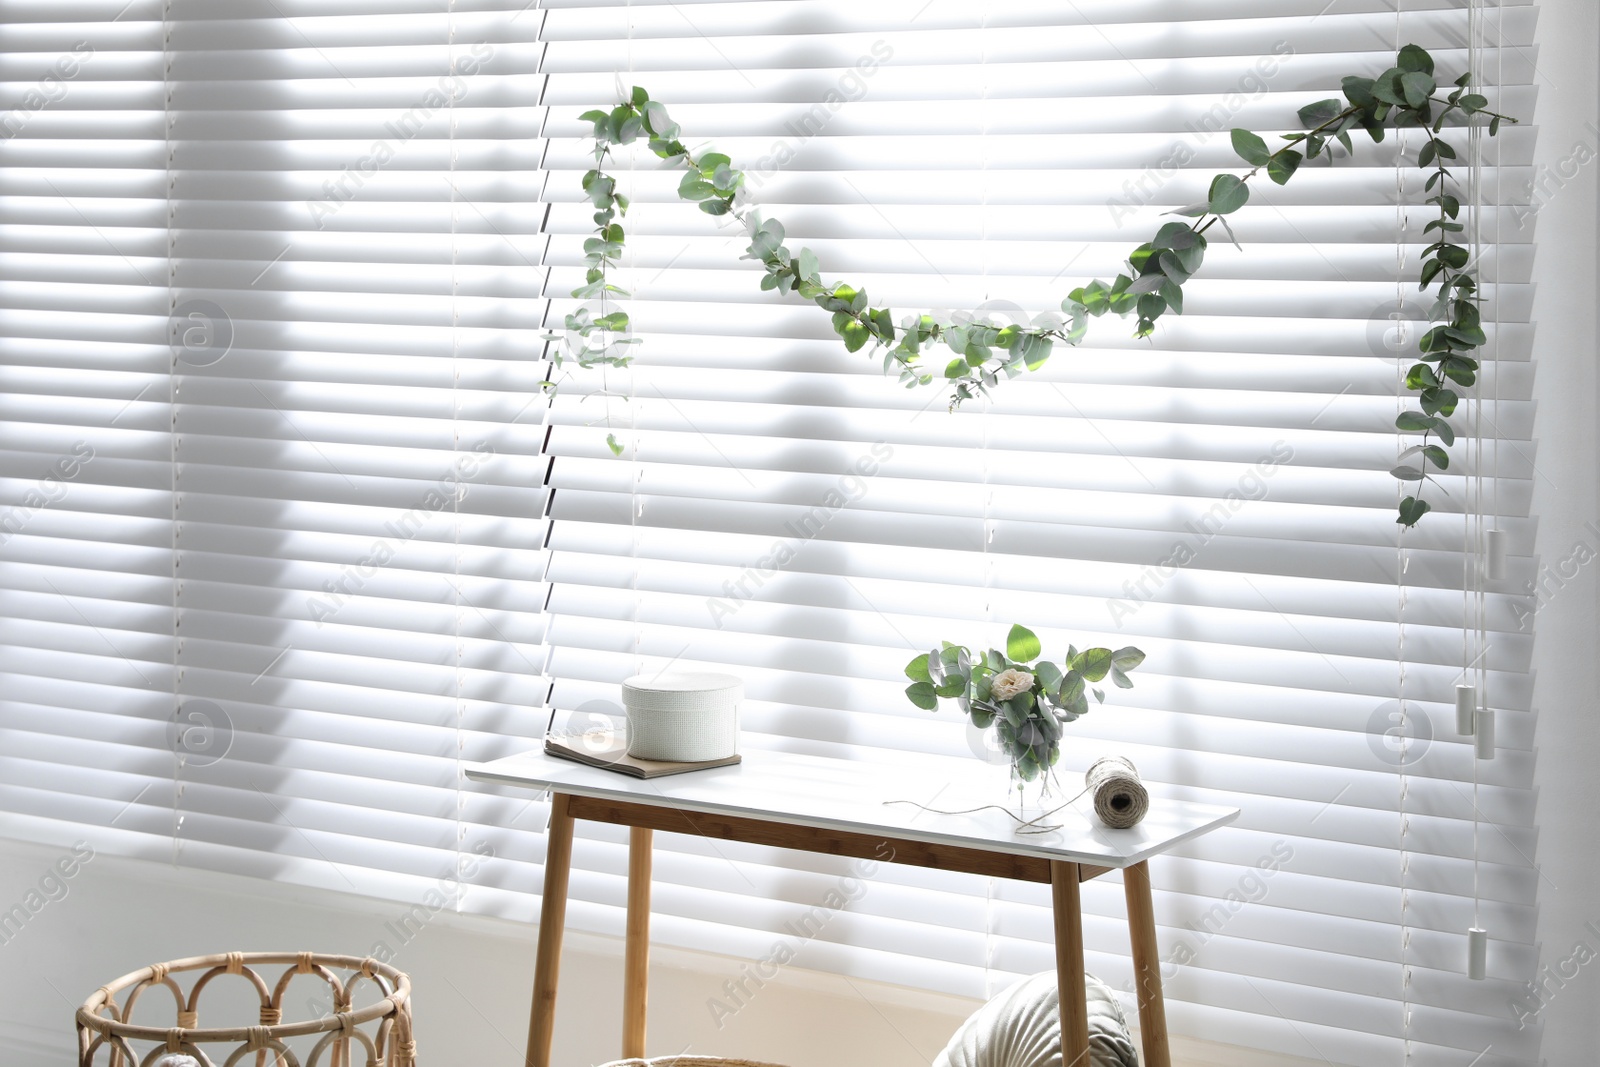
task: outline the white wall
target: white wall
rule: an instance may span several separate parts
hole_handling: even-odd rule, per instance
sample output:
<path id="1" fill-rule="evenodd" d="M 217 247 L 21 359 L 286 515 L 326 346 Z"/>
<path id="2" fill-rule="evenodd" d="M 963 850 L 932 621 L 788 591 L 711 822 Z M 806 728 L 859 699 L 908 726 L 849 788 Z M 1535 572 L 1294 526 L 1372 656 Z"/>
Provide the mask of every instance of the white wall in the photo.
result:
<path id="1" fill-rule="evenodd" d="M 310 949 L 364 955 L 387 921 L 404 909 L 392 902 L 97 855 L 68 880 L 66 897 L 48 904 L 0 952 L 0 1039 L 5 1067 L 59 1067 L 72 1061 L 74 1008 L 100 984 L 152 962 L 236 949 L 287 951 Z M 738 965 L 707 954 L 658 951 L 653 969 L 650 1035 L 653 1051 L 783 1055 L 792 1067 L 828 1067 L 842 1062 L 901 1067 L 925 1067 L 971 1006 L 971 1002 L 795 971 L 781 974 L 718 1032 L 704 1003 Z M 535 940 L 534 929 L 495 919 L 447 914 L 435 917 L 393 962 L 413 976 L 419 1048 L 424 1063 L 443 1067 L 521 1067 Z M 620 941 L 576 934 L 566 939 L 555 1061 L 561 1065 L 596 1064 L 616 1057 L 620 1020 Z M 0 902 L 18 902 L 65 850 L 0 842 Z"/>
<path id="2" fill-rule="evenodd" d="M 80 867 L 66 883 L 66 895 L 48 903 L 0 952 L 0 1061 L 6 1067 L 63 1067 L 73 1061 L 73 1010 L 99 985 L 150 963 L 229 950 L 365 952 L 402 906 L 386 901 L 100 855 Z M 649 1041 L 651 1053 L 764 1056 L 792 1067 L 926 1067 L 977 1002 L 790 968 L 768 983 L 720 1030 L 706 1006 L 743 962 L 707 953 L 657 949 L 652 960 Z M 423 1067 L 521 1067 L 535 942 L 533 928 L 494 919 L 443 913 L 432 920 L 393 960 L 414 981 L 419 1053 Z M 554 1061 L 562 1067 L 600 1064 L 616 1057 L 620 1028 L 621 942 L 608 937 L 569 935 L 565 942 Z M 20 901 L 68 850 L 5 840 L 0 823 L 0 909 Z M 1294 1067 L 1289 1061 L 1179 1041 L 1176 1046 L 1183 1067 Z"/>
<path id="3" fill-rule="evenodd" d="M 1580 543 L 1600 551 L 1600 540 L 1585 524 L 1600 528 L 1600 437 L 1595 430 L 1600 393 L 1597 387 L 1597 246 L 1597 180 L 1600 146 L 1596 67 L 1600 57 L 1600 17 L 1595 0 L 1540 0 L 1538 161 L 1561 180 L 1545 176 L 1537 220 L 1535 343 L 1538 452 L 1533 507 L 1539 518 L 1538 549 L 1542 564 L 1555 568 Z M 1535 705 L 1537 709 L 1538 866 L 1542 963 L 1556 968 L 1580 941 L 1600 953 L 1600 938 L 1585 925 L 1600 927 L 1600 732 L 1600 598 L 1597 560 L 1550 597 L 1537 616 Z M 1595 1063 L 1600 1034 L 1600 960 L 1585 966 L 1562 987 L 1552 981 L 1540 1019 L 1545 1027 L 1542 1056 L 1553 1067 Z M 1587 164 L 1574 166 L 1574 148 L 1587 148 Z"/>

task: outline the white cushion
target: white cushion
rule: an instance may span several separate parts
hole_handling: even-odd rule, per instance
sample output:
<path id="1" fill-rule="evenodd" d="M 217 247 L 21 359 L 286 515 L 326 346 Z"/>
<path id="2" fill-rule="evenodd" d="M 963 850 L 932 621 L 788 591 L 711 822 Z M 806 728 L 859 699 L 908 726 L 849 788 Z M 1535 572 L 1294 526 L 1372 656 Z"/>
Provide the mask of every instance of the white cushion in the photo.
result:
<path id="1" fill-rule="evenodd" d="M 935 1059 L 933 1067 L 1061 1067 L 1061 1041 L 1056 974 L 1051 970 L 1022 980 L 978 1009 L 958 1030 L 942 1053 Z M 1138 1067 L 1138 1059 L 1122 1012 L 1109 987 L 1091 975 L 1086 975 L 1091 1067 Z"/>

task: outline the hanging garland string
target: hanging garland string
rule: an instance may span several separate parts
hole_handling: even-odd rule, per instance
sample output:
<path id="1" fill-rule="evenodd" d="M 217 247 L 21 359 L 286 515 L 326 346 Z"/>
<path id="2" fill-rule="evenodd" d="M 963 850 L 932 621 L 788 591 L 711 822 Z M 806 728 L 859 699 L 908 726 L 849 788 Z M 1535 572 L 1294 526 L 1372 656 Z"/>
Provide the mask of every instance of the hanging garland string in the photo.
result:
<path id="1" fill-rule="evenodd" d="M 595 166 L 582 179 L 582 189 L 594 207 L 595 235 L 584 242 L 586 281 L 570 295 L 598 303 L 598 316 L 583 307 L 565 318 L 566 336 L 581 339 L 574 352 L 555 347 L 551 357 L 558 370 L 569 358 L 581 368 L 629 365 L 629 316 L 616 303 L 629 294 L 608 280 L 626 245 L 621 223 L 630 203 L 604 168 L 613 148 L 644 139 L 651 152 L 686 171 L 677 193 L 711 216 L 734 215 L 752 237 L 744 257 L 763 266 L 761 288 L 811 301 L 831 315 L 834 330 L 853 354 L 869 344 L 883 352 L 884 369 L 908 388 L 948 382 L 951 409 L 994 388 L 1000 380 L 1043 366 L 1057 342 L 1076 346 L 1086 334 L 1089 319 L 1110 313 L 1136 319 L 1135 338 L 1149 338 L 1162 314 L 1184 312 L 1183 286 L 1202 267 L 1209 231 L 1218 225 L 1238 247 L 1227 218 L 1249 203 L 1251 183 L 1263 170 L 1274 184 L 1285 185 L 1305 161 L 1325 157 L 1333 163 L 1332 141 L 1353 156 L 1355 130 L 1381 143 L 1388 128 L 1417 128 L 1426 132 L 1416 165 L 1431 172 L 1424 187 L 1438 215 L 1424 229 L 1436 239 L 1423 252 L 1419 289 L 1437 286 L 1437 297 L 1405 387 L 1417 395 L 1417 407 L 1396 417 L 1397 429 L 1422 436 L 1402 453 L 1392 475 L 1418 487 L 1400 503 L 1397 522 L 1410 527 L 1432 508 L 1421 496 L 1431 469 L 1446 470 L 1455 434 L 1448 420 L 1461 399 L 1453 386 L 1472 387 L 1480 364 L 1471 354 L 1487 341 L 1480 320 L 1478 287 L 1469 250 L 1455 236 L 1464 233 L 1457 182 L 1448 164 L 1459 154 L 1441 132 L 1487 118 L 1491 136 L 1510 118 L 1488 109 L 1486 97 L 1468 91 L 1471 73 L 1460 75 L 1442 98 L 1432 55 L 1414 44 L 1400 49 L 1396 65 L 1374 78 L 1344 77 L 1342 97 L 1319 101 L 1298 110 L 1304 131 L 1282 135 L 1286 143 L 1272 151 L 1259 135 L 1237 128 L 1231 134 L 1234 151 L 1253 168 L 1242 175 L 1221 173 L 1211 181 L 1205 201 L 1170 211 L 1193 222 L 1169 221 L 1128 257 L 1128 269 L 1108 284 L 1098 280 L 1071 291 L 1055 312 L 1037 317 L 1031 325 L 995 325 L 982 321 L 941 322 L 928 313 L 907 315 L 897 327 L 887 307 L 873 307 L 865 290 L 844 282 L 824 283 L 813 251 L 789 249 L 783 224 L 750 208 L 742 173 L 724 153 L 692 154 L 663 104 L 635 85 L 625 103 L 581 115 L 593 124 Z M 940 374 L 926 369 L 920 357 L 940 343 L 952 354 Z M 622 448 L 612 435 L 607 442 L 615 453 Z"/>

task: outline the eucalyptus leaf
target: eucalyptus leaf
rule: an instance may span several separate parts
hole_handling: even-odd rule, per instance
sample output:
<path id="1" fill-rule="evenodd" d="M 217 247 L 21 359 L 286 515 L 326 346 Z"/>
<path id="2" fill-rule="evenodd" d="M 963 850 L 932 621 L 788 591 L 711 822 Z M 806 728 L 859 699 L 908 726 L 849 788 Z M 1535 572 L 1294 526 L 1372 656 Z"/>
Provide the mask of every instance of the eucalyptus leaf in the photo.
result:
<path id="1" fill-rule="evenodd" d="M 1430 505 L 1424 500 L 1413 496 L 1404 498 L 1399 507 L 1399 515 L 1397 522 L 1408 527 L 1413 526 L 1420 520 L 1423 515 L 1432 510 Z"/>
<path id="2" fill-rule="evenodd" d="M 1232 174 L 1220 174 L 1213 180 L 1208 193 L 1208 208 L 1211 213 L 1220 216 L 1234 212 L 1245 205 L 1249 198 L 1249 189 L 1242 180 Z"/>
<path id="3" fill-rule="evenodd" d="M 1236 128 L 1231 131 L 1232 145 L 1236 153 L 1247 162 L 1258 167 L 1268 164 L 1271 154 L 1265 142 L 1259 135 L 1247 130 Z"/>
<path id="4" fill-rule="evenodd" d="M 1269 178 L 1278 185 L 1285 185 L 1297 170 L 1304 157 L 1301 152 L 1291 149 L 1283 149 L 1276 154 L 1268 161 L 1268 170 Z"/>
<path id="5" fill-rule="evenodd" d="M 1084 651 L 1074 665 L 1088 682 L 1098 682 L 1106 676 L 1112 664 L 1112 652 L 1105 648 L 1092 648 Z"/>
<path id="6" fill-rule="evenodd" d="M 1037 658 L 1041 654 L 1042 648 L 1039 638 L 1030 630 L 1019 625 L 1013 625 L 1007 637 L 1007 658 L 1015 663 L 1026 664 Z"/>

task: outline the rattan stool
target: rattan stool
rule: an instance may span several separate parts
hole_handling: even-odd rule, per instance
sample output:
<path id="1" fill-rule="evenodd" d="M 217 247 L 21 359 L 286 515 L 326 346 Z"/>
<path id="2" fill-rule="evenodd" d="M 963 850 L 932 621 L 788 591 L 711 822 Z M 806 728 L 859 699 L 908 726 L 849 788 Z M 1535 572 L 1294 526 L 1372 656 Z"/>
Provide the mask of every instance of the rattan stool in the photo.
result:
<path id="1" fill-rule="evenodd" d="M 168 1054 L 189 1055 L 203 1067 L 237 1067 L 248 1058 L 253 1067 L 302 1067 L 286 1039 L 324 1034 L 311 1049 L 304 1067 L 361 1067 L 351 1054 L 354 1047 L 363 1051 L 365 1067 L 413 1067 L 416 1061 L 410 1006 L 411 987 L 407 974 L 370 958 L 307 953 L 235 953 L 190 958 L 151 966 L 122 977 L 94 992 L 76 1012 L 80 1067 L 94 1067 L 103 1048 L 105 1067 L 149 1067 Z M 260 1003 L 258 1025 L 200 1029 L 198 1001 L 205 987 L 220 975 L 240 976 L 252 984 Z M 333 1010 L 319 1018 L 298 1022 L 282 1022 L 284 997 L 293 977 L 307 975 L 327 984 Z M 177 1003 L 177 1027 L 135 1025 L 131 1019 L 142 992 L 157 985 L 167 987 Z M 362 981 L 370 981 L 383 996 L 360 1009 L 353 1007 L 355 990 Z M 272 987 L 257 973 L 256 966 L 285 965 L 285 970 Z M 203 970 L 186 995 L 172 974 Z M 141 1057 L 132 1042 L 153 1044 Z M 231 1048 L 215 1049 L 215 1059 L 204 1048 L 220 1044 Z M 119 1007 L 116 996 L 126 989 L 129 994 Z M 371 1035 L 360 1028 L 373 1023 Z M 335 971 L 352 972 L 342 979 Z"/>

